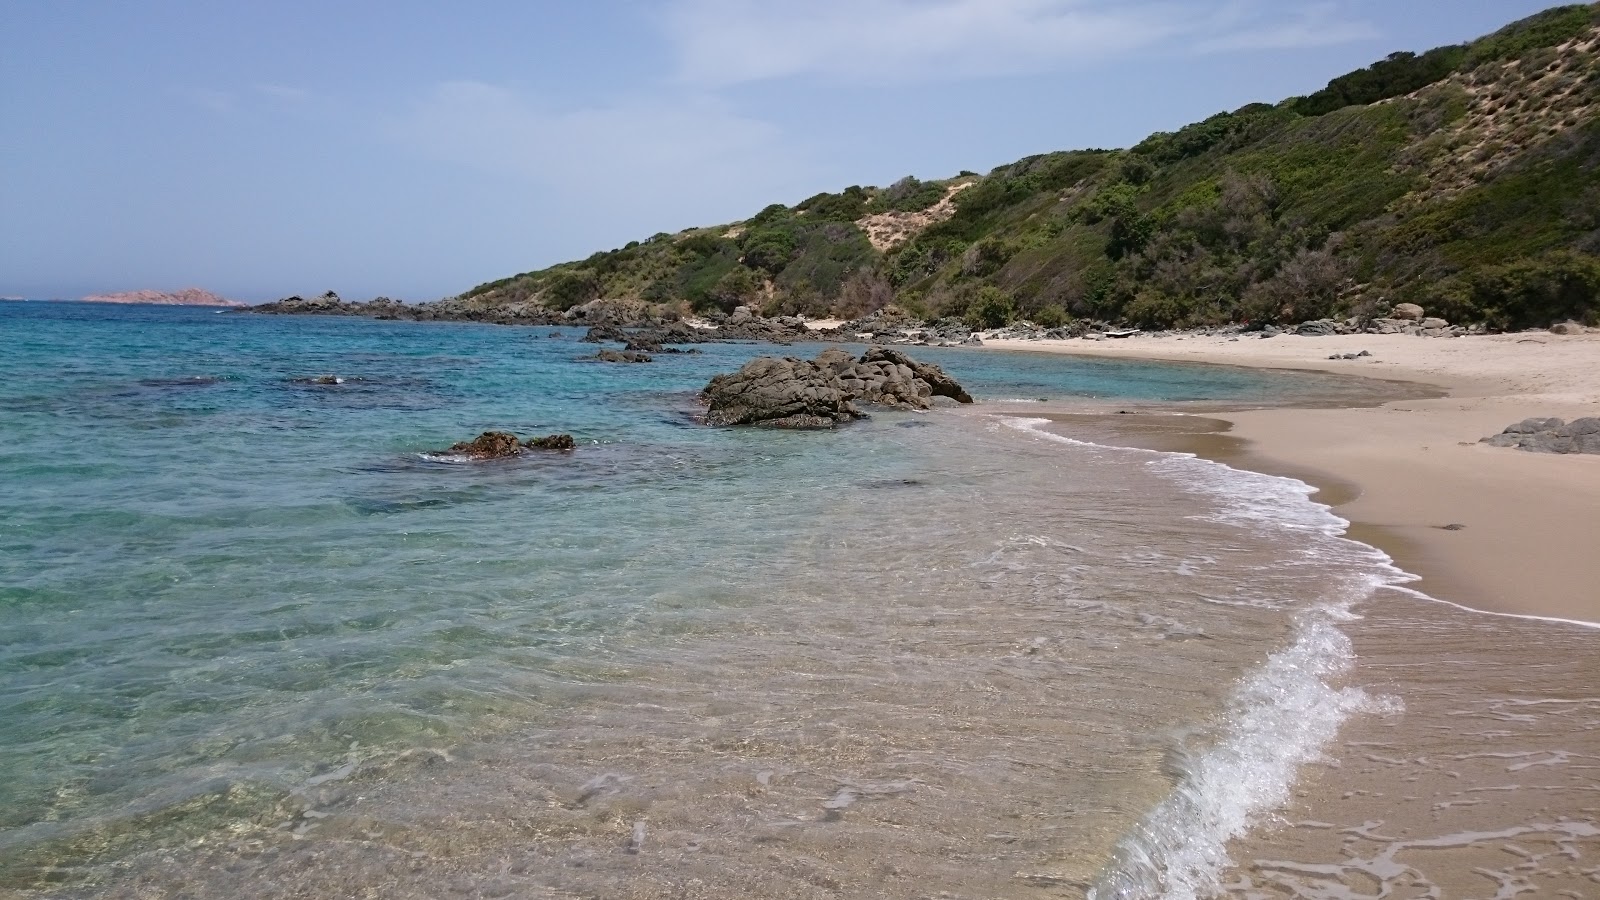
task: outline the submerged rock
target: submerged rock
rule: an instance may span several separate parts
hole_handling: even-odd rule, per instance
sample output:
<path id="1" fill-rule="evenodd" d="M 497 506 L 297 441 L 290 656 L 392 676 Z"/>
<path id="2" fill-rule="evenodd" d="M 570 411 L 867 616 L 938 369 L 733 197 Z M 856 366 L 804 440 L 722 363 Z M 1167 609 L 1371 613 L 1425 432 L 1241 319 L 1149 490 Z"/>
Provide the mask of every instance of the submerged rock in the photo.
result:
<path id="1" fill-rule="evenodd" d="M 554 434 L 541 438 L 532 438 L 525 442 L 524 446 L 529 449 L 567 451 L 575 449 L 575 442 L 572 436 L 568 434 Z"/>
<path id="2" fill-rule="evenodd" d="M 598 352 L 594 358 L 599 361 L 621 363 L 648 363 L 654 361 L 648 353 L 630 350 L 623 350 L 603 349 Z"/>
<path id="3" fill-rule="evenodd" d="M 1509 426 L 1500 434 L 1483 438 L 1480 442 L 1499 447 L 1510 447 L 1531 452 L 1548 453 L 1577 453 L 1600 454 L 1600 417 L 1584 417 L 1566 424 L 1561 418 L 1539 418 L 1535 417 Z"/>

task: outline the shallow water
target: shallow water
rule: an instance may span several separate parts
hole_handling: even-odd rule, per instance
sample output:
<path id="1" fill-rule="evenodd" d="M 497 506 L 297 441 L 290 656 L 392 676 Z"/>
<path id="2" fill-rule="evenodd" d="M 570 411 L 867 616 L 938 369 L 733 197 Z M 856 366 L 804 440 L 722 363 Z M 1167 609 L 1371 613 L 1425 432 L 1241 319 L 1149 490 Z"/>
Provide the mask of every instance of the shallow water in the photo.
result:
<path id="1" fill-rule="evenodd" d="M 0 761 L 0 886 L 116 896 L 440 896 L 1197 896 L 1223 878 L 1230 843 L 1289 802 L 1295 778 L 1346 722 L 1380 721 L 1402 707 L 1361 675 L 1358 608 L 1406 579 L 1293 483 L 1190 458 L 1083 443 L 1008 407 L 886 414 L 833 434 L 714 430 L 693 424 L 695 389 L 770 347 L 714 345 L 630 367 L 588 362 L 577 330 L 255 317 L 181 309 L 0 304 L 0 484 Z M 1373 388 L 1351 379 L 919 349 L 982 397 L 1106 404 L 1334 402 Z M 424 453 L 491 428 L 576 435 L 578 451 L 475 465 L 437 462 Z M 339 386 L 295 383 L 323 373 L 343 376 Z"/>

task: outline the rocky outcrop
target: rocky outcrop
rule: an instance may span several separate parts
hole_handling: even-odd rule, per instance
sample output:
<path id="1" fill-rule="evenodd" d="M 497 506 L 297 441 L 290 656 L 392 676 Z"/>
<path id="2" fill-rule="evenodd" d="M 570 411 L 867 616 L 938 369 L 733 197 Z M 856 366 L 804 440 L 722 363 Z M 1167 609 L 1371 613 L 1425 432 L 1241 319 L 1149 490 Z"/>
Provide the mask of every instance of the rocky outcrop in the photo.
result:
<path id="1" fill-rule="evenodd" d="M 653 305 L 641 300 L 615 299 L 599 299 L 574 306 L 558 315 L 563 323 L 619 326 L 634 326 L 657 323 L 661 321 Z"/>
<path id="2" fill-rule="evenodd" d="M 937 366 L 917 362 L 897 351 L 872 346 L 859 360 L 841 349 L 827 349 L 812 361 L 791 358 L 761 357 L 746 364 L 737 372 L 714 377 L 701 394 L 708 407 L 705 422 L 712 425 L 750 425 L 806 429 L 831 428 L 864 417 L 856 402 L 913 410 L 927 410 L 941 397 L 952 403 L 971 403 L 974 399 L 952 378 Z"/>
<path id="3" fill-rule="evenodd" d="M 833 374 L 814 363 L 792 358 L 760 357 L 748 363 L 735 373 L 715 376 L 701 393 L 708 407 L 704 422 L 710 425 L 758 425 L 766 427 L 809 429 L 830 428 L 865 416 L 853 405 Z"/>
<path id="4" fill-rule="evenodd" d="M 877 366 L 881 369 L 885 365 L 895 366 L 897 373 L 903 368 L 909 370 L 912 379 L 927 384 L 932 396 L 950 398 L 961 404 L 971 404 L 975 400 L 955 380 L 936 365 L 917 362 L 901 352 L 874 345 L 864 354 L 858 367 Z"/>
<path id="5" fill-rule="evenodd" d="M 1547 453 L 1577 453 L 1600 454 L 1600 417 L 1584 417 L 1568 423 L 1559 418 L 1530 418 L 1509 426 L 1500 434 L 1483 438 L 1480 442 L 1499 447 L 1512 447 L 1530 452 Z"/>
<path id="6" fill-rule="evenodd" d="M 441 453 L 471 458 L 475 460 L 501 459 L 520 455 L 524 449 L 566 451 L 575 449 L 575 440 L 569 434 L 555 434 L 522 442 L 516 435 L 506 432 L 483 432 L 478 438 L 468 442 L 459 442 Z"/>

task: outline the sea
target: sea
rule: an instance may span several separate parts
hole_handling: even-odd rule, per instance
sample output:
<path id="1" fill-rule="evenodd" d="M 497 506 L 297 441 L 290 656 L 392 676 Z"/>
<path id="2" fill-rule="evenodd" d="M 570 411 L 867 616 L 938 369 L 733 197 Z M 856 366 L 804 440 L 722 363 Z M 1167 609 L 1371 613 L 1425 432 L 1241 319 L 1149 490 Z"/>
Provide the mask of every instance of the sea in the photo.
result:
<path id="1" fill-rule="evenodd" d="M 705 344 L 640 365 L 597 362 L 582 329 L 254 315 L 203 308 L 0 302 L 0 894 L 22 897 L 467 897 L 1304 898 L 1600 896 L 1600 633 L 1579 624 L 1493 617 L 1436 602 L 1299 481 L 1119 439 L 1118 419 L 1219 416 L 1232 407 L 1380 402 L 1408 389 L 1349 377 L 962 349 L 909 348 L 959 379 L 980 402 L 922 413 L 876 409 L 869 420 L 826 433 L 705 427 L 698 389 L 758 355 L 815 356 L 825 345 Z M 471 462 L 446 450 L 487 430 L 574 436 L 577 450 Z"/>

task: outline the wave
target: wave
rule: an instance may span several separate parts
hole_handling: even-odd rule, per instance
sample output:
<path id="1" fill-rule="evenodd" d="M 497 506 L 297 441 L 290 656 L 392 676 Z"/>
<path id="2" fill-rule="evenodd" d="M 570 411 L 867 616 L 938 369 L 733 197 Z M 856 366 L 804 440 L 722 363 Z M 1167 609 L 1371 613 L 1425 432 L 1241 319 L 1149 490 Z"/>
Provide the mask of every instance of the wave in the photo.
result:
<path id="1" fill-rule="evenodd" d="M 1262 815 L 1285 804 L 1300 767 L 1317 759 L 1345 720 L 1357 713 L 1396 710 L 1398 701 L 1372 698 L 1360 689 L 1336 684 L 1355 664 L 1350 640 L 1336 624 L 1356 617 L 1351 608 L 1381 588 L 1395 588 L 1417 577 L 1397 568 L 1382 550 L 1343 537 L 1350 523 L 1310 497 L 1316 488 L 1296 479 L 1241 470 L 1191 454 L 1111 447 L 1043 431 L 1046 419 L 1003 418 L 1004 425 L 1052 441 L 1108 452 L 1147 454 L 1151 471 L 1214 499 L 1218 510 L 1207 519 L 1257 531 L 1300 534 L 1307 539 L 1302 554 L 1290 561 L 1357 573 L 1355 579 L 1300 609 L 1292 597 L 1282 602 L 1296 617 L 1294 640 L 1234 686 L 1212 742 L 1204 744 L 1194 735 L 1179 737 L 1170 767 L 1177 786 L 1119 841 L 1113 858 L 1087 893 L 1088 900 L 1190 900 L 1220 891 L 1220 875 L 1230 864 L 1226 843 L 1247 833 Z"/>

